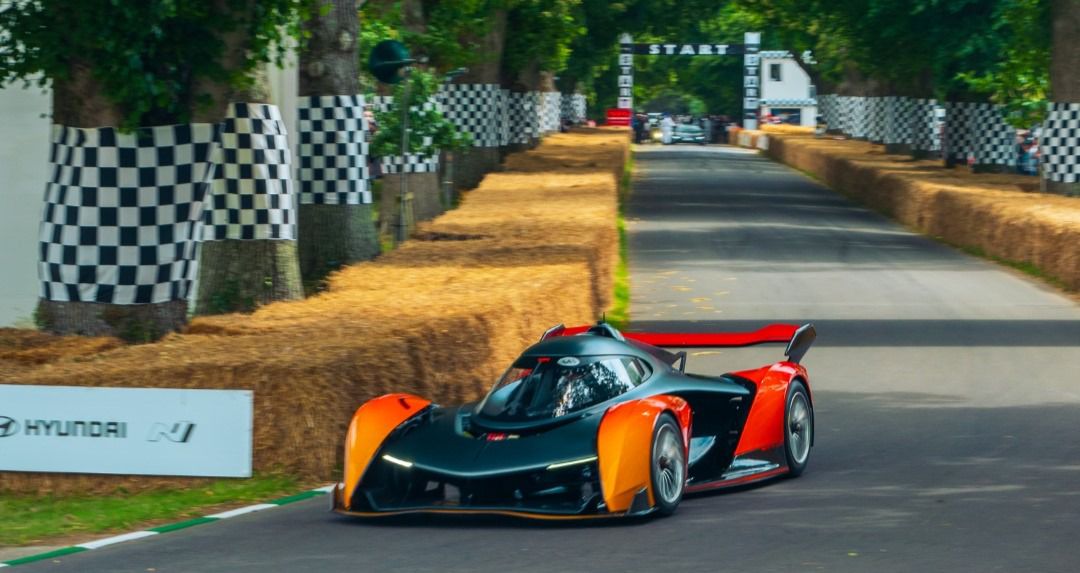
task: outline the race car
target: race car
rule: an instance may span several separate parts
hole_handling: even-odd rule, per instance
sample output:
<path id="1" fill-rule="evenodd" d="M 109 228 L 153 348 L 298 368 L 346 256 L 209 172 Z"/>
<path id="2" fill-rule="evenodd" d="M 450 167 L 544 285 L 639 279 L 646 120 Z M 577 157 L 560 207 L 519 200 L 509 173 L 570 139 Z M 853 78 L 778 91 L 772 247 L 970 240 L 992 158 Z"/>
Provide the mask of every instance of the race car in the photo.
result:
<path id="1" fill-rule="evenodd" d="M 344 479 L 331 493 L 333 511 L 366 517 L 419 512 L 448 513 L 489 513 L 561 520 L 673 513 L 686 493 L 743 485 L 784 475 L 795 477 L 805 470 L 814 440 L 814 414 L 807 370 L 799 363 L 817 336 L 812 325 L 770 325 L 754 332 L 689 334 L 622 332 L 603 322 L 592 326 L 551 328 L 519 357 L 479 402 L 446 408 L 411 394 L 390 394 L 367 401 L 354 414 L 346 435 Z M 769 342 L 786 343 L 786 359 L 760 368 L 712 376 L 686 373 L 687 353 L 665 348 L 745 346 Z"/>

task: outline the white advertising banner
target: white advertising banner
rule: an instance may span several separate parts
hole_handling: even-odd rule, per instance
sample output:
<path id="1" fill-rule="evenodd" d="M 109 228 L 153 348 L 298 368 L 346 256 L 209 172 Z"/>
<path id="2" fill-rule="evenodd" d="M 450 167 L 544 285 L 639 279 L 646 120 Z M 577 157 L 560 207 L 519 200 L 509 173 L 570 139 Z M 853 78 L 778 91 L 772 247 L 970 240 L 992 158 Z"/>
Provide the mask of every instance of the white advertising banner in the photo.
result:
<path id="1" fill-rule="evenodd" d="M 15 471 L 190 476 L 251 477 L 252 454 L 253 392 L 245 390 L 164 389 L 10 385 L 0 385 L 0 471 Z"/>

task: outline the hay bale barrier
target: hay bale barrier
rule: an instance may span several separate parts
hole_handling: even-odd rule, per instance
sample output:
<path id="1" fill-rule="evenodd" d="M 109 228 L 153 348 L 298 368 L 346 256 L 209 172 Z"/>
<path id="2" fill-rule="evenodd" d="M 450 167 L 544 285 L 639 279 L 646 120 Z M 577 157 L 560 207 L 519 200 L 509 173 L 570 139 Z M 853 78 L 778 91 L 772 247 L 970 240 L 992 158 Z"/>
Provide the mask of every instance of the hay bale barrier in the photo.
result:
<path id="1" fill-rule="evenodd" d="M 448 405 L 478 398 L 517 354 L 555 323 L 579 324 L 594 321 L 611 302 L 613 273 L 617 259 L 617 185 L 629 149 L 625 131 L 598 129 L 549 136 L 537 149 L 510 156 L 501 172 L 489 174 L 477 188 L 465 194 L 461 207 L 420 226 L 415 238 L 376 260 L 346 267 L 329 278 L 327 291 L 306 300 L 270 304 L 249 315 L 226 315 L 198 318 L 184 331 L 152 344 L 125 347 L 110 339 L 72 339 L 6 330 L 0 337 L 0 383 L 13 384 L 229 389 L 254 390 L 254 471 L 284 471 L 305 479 L 333 479 L 342 459 L 342 440 L 351 415 L 363 401 L 386 392 L 412 392 Z M 0 472 L 0 490 L 47 493 L 146 489 L 194 482 L 185 478 L 170 478 Z"/>
<path id="2" fill-rule="evenodd" d="M 833 189 L 893 218 L 908 227 L 956 246 L 1016 265 L 1031 266 L 1047 278 L 1070 291 L 1080 291 L 1080 199 L 1035 192 L 1040 182 L 1035 177 L 1006 174 L 973 174 L 963 168 L 945 169 L 939 161 L 916 161 L 907 156 L 886 154 L 883 146 L 863 141 L 768 131 L 749 132 L 755 147 L 761 137 L 768 137 L 767 153 L 770 157 L 811 175 Z"/>

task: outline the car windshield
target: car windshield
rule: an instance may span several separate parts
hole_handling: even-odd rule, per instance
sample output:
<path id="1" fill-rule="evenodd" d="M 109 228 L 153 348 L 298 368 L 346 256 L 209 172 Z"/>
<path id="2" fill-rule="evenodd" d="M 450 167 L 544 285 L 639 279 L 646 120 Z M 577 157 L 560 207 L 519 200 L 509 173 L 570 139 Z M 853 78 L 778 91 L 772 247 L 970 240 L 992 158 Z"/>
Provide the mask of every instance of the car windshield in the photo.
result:
<path id="1" fill-rule="evenodd" d="M 592 356 L 530 357 L 526 356 L 518 360 L 498 381 L 480 405 L 479 412 L 483 417 L 506 422 L 521 422 L 557 418 L 609 400 L 626 392 L 641 383 L 646 377 L 645 366 L 637 359 L 626 356 Z"/>
<path id="2" fill-rule="evenodd" d="M 689 125 L 681 125 L 676 128 L 676 132 L 691 134 L 695 134 L 703 132 L 700 127 Z"/>

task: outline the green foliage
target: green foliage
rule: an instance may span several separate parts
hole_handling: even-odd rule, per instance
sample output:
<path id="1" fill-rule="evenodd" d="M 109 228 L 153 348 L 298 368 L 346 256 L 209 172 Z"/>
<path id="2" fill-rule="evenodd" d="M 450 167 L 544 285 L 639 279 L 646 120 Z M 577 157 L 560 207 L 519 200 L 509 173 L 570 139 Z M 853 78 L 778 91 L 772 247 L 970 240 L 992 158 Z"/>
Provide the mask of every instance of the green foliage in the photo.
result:
<path id="1" fill-rule="evenodd" d="M 252 70 L 261 63 L 282 60 L 286 53 L 286 37 L 303 38 L 301 23 L 315 12 L 318 0 L 184 0 L 16 0 L 2 4 L 0 11 L 0 85 L 20 80 L 45 85 L 50 81 L 70 78 L 75 67 L 87 68 L 107 99 L 123 112 L 123 128 L 189 121 L 194 108 L 211 104 L 210 96 L 198 89 L 199 82 L 228 83 L 240 90 L 250 85 Z M 228 38 L 240 37 L 239 51 L 245 55 L 239 62 L 228 62 Z"/>
<path id="2" fill-rule="evenodd" d="M 515 71 L 524 70 L 536 64 L 539 70 L 558 71 L 566 66 L 573 40 L 588 31 L 579 19 L 582 0 L 512 0 L 507 17 L 507 30 L 503 56 L 504 68 Z"/>
<path id="3" fill-rule="evenodd" d="M 440 71 L 446 71 L 474 63 L 484 56 L 479 49 L 479 39 L 490 30 L 495 0 L 456 0 L 452 2 L 438 2 L 431 0 L 420 3 L 424 24 L 422 32 L 411 31 L 404 19 L 403 2 L 365 3 L 360 12 L 361 24 L 359 49 L 362 65 L 366 66 L 367 56 L 377 43 L 386 39 L 395 39 L 401 41 L 409 47 L 412 54 L 426 59 L 426 65 Z"/>
<path id="4" fill-rule="evenodd" d="M 394 92 L 394 103 L 388 111 L 375 113 L 378 130 L 373 141 L 371 151 L 376 156 L 393 156 L 401 154 L 401 123 L 403 102 L 409 102 L 408 122 L 409 144 L 408 152 L 426 155 L 431 155 L 442 149 L 464 149 L 472 144 L 471 134 L 460 132 L 436 109 L 423 109 L 422 103 L 430 100 L 437 92 L 440 82 L 439 78 L 433 73 L 418 69 L 414 69 L 407 80 L 396 86 Z"/>
<path id="5" fill-rule="evenodd" d="M 999 4 L 999 13 L 994 22 L 1004 40 L 1001 57 L 991 70 L 961 72 L 958 77 L 969 85 L 973 91 L 989 94 L 991 101 L 1005 105 L 1009 112 L 1009 120 L 1015 127 L 1028 128 L 1044 119 L 1048 101 L 1050 54 L 1050 4 L 1042 0 L 1013 0 Z"/>

